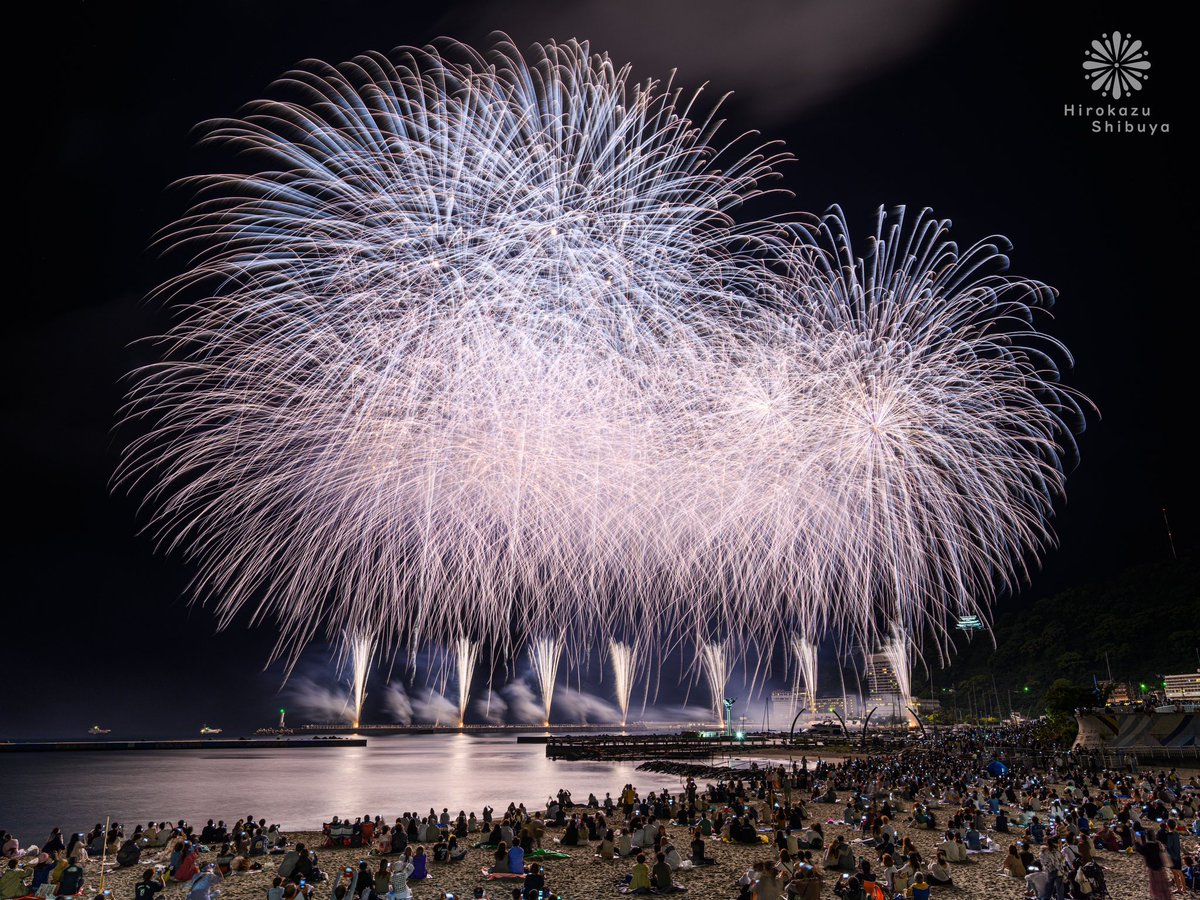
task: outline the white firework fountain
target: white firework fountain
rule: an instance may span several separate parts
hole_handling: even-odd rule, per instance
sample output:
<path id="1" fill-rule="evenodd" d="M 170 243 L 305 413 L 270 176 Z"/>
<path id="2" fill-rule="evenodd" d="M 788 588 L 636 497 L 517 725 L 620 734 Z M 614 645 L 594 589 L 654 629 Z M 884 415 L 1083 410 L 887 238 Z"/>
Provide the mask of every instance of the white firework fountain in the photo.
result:
<path id="1" fill-rule="evenodd" d="M 621 725 L 626 727 L 632 686 L 634 662 L 634 646 L 616 640 L 611 640 L 609 645 L 611 662 L 614 676 L 614 687 L 618 706 L 621 712 Z"/>
<path id="2" fill-rule="evenodd" d="M 798 696 L 809 713 L 815 712 L 816 706 L 817 678 L 817 646 L 805 637 L 793 636 L 792 647 L 796 662 L 796 672 L 793 684 L 793 708 L 790 714 L 794 717 L 797 711 L 794 706 Z"/>
<path id="3" fill-rule="evenodd" d="M 911 643 L 905 634 L 899 627 L 894 627 L 891 638 L 881 647 L 881 652 L 887 659 L 896 680 L 901 714 L 909 724 L 913 724 L 911 689 L 911 664 L 910 651 Z"/>
<path id="4" fill-rule="evenodd" d="M 711 642 L 703 644 L 699 647 L 703 669 L 708 683 L 715 717 L 718 724 L 723 727 L 727 726 L 725 711 L 725 691 L 728 680 L 728 668 L 726 650 L 724 643 Z"/>
<path id="5" fill-rule="evenodd" d="M 544 637 L 534 641 L 530 648 L 530 659 L 539 685 L 544 711 L 543 726 L 549 726 L 556 677 L 562 650 L 562 644 L 559 640 Z"/>
<path id="6" fill-rule="evenodd" d="M 469 704 L 471 684 L 478 655 L 479 643 L 464 636 L 459 638 L 455 645 L 455 664 L 457 681 L 458 705 L 459 714 L 458 725 L 461 729 L 465 723 L 465 714 Z"/>
<path id="7" fill-rule="evenodd" d="M 361 715 L 366 696 L 366 688 L 377 639 L 375 631 L 362 629 L 348 629 L 345 634 L 346 648 L 350 667 L 351 691 L 349 702 L 353 715 L 353 727 L 358 728 L 361 723 Z"/>

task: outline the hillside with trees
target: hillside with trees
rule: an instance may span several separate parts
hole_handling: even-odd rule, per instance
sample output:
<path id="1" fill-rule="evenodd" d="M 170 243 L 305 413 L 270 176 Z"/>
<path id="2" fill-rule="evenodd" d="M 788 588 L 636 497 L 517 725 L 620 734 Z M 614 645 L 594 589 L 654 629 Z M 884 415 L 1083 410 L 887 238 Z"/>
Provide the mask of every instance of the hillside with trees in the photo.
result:
<path id="1" fill-rule="evenodd" d="M 914 696 L 938 698 L 946 709 L 942 719 L 1005 715 L 1011 710 L 1034 716 L 1093 696 L 1095 682 L 1106 681 L 1110 671 L 1114 680 L 1150 690 L 1160 688 L 1162 675 L 1200 669 L 1200 558 L 1194 553 L 1179 559 L 1138 567 L 1103 582 L 1082 586 L 1024 604 L 1010 602 L 996 618 L 992 634 L 955 635 L 957 653 L 947 667 L 939 670 L 936 658 L 927 660 L 928 672 L 919 663 L 912 675 Z"/>

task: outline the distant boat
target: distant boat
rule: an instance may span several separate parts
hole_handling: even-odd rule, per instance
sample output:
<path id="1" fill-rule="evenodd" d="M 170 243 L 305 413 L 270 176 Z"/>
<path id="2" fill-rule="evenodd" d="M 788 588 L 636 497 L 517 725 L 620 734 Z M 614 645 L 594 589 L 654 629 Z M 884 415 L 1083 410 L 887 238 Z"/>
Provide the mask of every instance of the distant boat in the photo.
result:
<path id="1" fill-rule="evenodd" d="M 110 729 L 102 728 L 99 725 L 95 724 L 89 728 L 88 733 L 92 735 L 100 735 L 109 734 L 111 730 Z"/>
<path id="2" fill-rule="evenodd" d="M 200 732 L 201 735 L 214 735 L 222 733 L 222 728 L 214 728 L 210 727 L 205 724 L 201 729 Z"/>

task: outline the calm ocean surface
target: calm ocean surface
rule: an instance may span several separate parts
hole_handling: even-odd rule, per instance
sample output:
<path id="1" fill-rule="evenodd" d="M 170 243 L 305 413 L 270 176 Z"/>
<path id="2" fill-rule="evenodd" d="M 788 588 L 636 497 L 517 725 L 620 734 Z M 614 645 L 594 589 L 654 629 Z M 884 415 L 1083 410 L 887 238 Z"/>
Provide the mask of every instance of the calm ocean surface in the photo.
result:
<path id="1" fill-rule="evenodd" d="M 107 815 L 131 828 L 139 822 L 185 818 L 194 823 L 220 817 L 230 823 L 247 814 L 281 824 L 286 829 L 315 828 L 335 815 L 352 817 L 377 813 L 391 819 L 410 809 L 425 814 L 431 808 L 479 812 L 486 802 L 500 811 L 511 801 L 541 808 L 548 796 L 566 787 L 580 803 L 593 791 L 601 800 L 607 791 L 615 796 L 627 781 L 645 790 L 679 784 L 675 777 L 634 772 L 636 763 L 554 762 L 546 759 L 544 745 L 516 743 L 514 735 L 499 737 L 454 734 L 371 737 L 367 746 L 288 750 L 15 753 L 0 755 L 0 828 L 17 834 L 23 845 L 44 842 L 52 827 L 85 832 Z"/>

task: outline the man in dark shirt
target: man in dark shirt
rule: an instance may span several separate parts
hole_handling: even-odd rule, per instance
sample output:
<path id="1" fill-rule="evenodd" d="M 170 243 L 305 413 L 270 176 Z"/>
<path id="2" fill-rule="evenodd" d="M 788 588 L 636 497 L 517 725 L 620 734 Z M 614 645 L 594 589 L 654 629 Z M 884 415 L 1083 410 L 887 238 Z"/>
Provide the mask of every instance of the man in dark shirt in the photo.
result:
<path id="1" fill-rule="evenodd" d="M 531 871 L 526 876 L 523 886 L 524 896 L 530 900 L 538 900 L 539 892 L 544 892 L 545 888 L 545 879 L 542 865 L 535 864 L 531 867 Z"/>
<path id="2" fill-rule="evenodd" d="M 134 890 L 135 900 L 151 900 L 156 893 L 164 889 L 165 885 L 164 876 L 151 868 L 146 868 L 143 873 L 141 881 L 136 884 Z"/>
<path id="3" fill-rule="evenodd" d="M 654 888 L 660 892 L 673 892 L 674 890 L 672 871 L 670 867 L 666 862 L 664 853 L 660 852 L 656 855 L 656 863 L 652 871 L 652 877 Z"/>
<path id="4" fill-rule="evenodd" d="M 85 875 L 84 870 L 78 863 L 77 857 L 71 856 L 68 861 L 68 866 L 62 873 L 56 895 L 73 895 L 79 893 L 82 888 Z"/>
<path id="5" fill-rule="evenodd" d="M 42 852 L 49 854 L 51 858 L 58 852 L 66 849 L 61 833 L 60 828 L 54 828 L 50 836 L 45 845 L 41 848 Z"/>
<path id="6" fill-rule="evenodd" d="M 371 872 L 366 861 L 360 861 L 358 870 L 350 892 L 351 897 L 360 897 L 368 887 L 373 888 L 374 884 L 374 876 Z"/>

